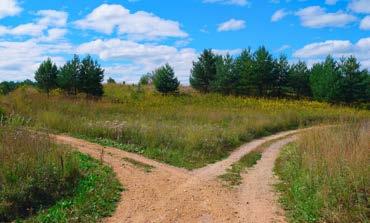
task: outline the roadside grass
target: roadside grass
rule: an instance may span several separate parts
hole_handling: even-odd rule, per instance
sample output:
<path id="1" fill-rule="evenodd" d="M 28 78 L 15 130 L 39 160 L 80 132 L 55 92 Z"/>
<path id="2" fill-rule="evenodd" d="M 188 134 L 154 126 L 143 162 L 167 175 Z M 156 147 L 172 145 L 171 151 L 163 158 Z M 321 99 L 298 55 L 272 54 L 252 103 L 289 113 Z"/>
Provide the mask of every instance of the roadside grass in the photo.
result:
<path id="1" fill-rule="evenodd" d="M 82 173 L 79 167 L 79 161 L 75 155 L 69 149 L 53 144 L 47 136 L 43 134 L 32 134 L 28 131 L 21 128 L 7 126 L 2 123 L 0 126 L 0 222 L 10 222 L 19 219 L 26 218 L 36 213 L 40 210 L 51 206 L 61 199 L 72 195 L 75 187 L 82 178 Z"/>
<path id="2" fill-rule="evenodd" d="M 225 174 L 219 176 L 220 179 L 224 182 L 226 186 L 233 187 L 240 185 L 242 181 L 241 173 L 245 172 L 247 168 L 250 168 L 254 166 L 262 157 L 262 152 L 258 151 L 251 151 L 240 159 L 240 160 L 232 165 L 231 168 L 227 169 Z"/>
<path id="3" fill-rule="evenodd" d="M 115 211 L 117 202 L 119 201 L 122 190 L 122 187 L 116 178 L 114 173 L 110 167 L 101 165 L 99 161 L 95 160 L 84 154 L 76 153 L 79 159 L 81 170 L 84 176 L 75 188 L 71 196 L 61 199 L 54 205 L 48 209 L 43 210 L 35 216 L 24 221 L 28 223 L 56 223 L 83 222 L 87 223 L 94 222 L 100 222 L 105 217 L 109 217 Z"/>
<path id="4" fill-rule="evenodd" d="M 319 123 L 327 123 L 357 119 L 365 119 L 370 117 L 370 112 L 346 107 L 334 106 L 316 102 L 246 98 L 213 94 L 202 95 L 189 91 L 174 95 L 166 96 L 156 93 L 149 88 L 142 88 L 124 85 L 104 85 L 105 95 L 101 100 L 87 100 L 83 97 L 71 98 L 55 93 L 48 97 L 31 88 L 21 88 L 4 97 L 0 98 L 0 103 L 5 109 L 7 113 L 20 116 L 29 121 L 29 126 L 39 130 L 44 130 L 56 133 L 65 133 L 108 145 L 118 147 L 127 151 L 139 153 L 149 158 L 154 159 L 179 167 L 190 169 L 199 168 L 227 157 L 233 150 L 244 143 L 256 138 L 282 131 Z"/>
<path id="5" fill-rule="evenodd" d="M 284 149 L 276 163 L 275 171 L 282 181 L 277 185 L 277 189 L 281 192 L 281 197 L 280 201 L 287 211 L 290 222 L 336 222 L 340 223 L 359 222 L 370 222 L 370 209 L 369 205 L 370 185 L 370 155 L 369 151 L 370 139 L 369 123 L 357 124 L 321 129 L 315 129 L 307 132 L 302 135 L 297 142 L 289 145 Z"/>
<path id="6" fill-rule="evenodd" d="M 70 147 L 54 144 L 46 134 L 39 134 L 24 129 L 21 125 L 20 119 L 5 118 L 3 115 L 0 124 L 0 222 L 59 222 L 97 222 L 113 213 L 117 202 L 120 198 L 122 188 L 111 168 L 102 165 L 97 161 L 87 156 L 74 151 Z"/>
<path id="7" fill-rule="evenodd" d="M 130 163 L 136 167 L 143 170 L 144 171 L 148 173 L 151 172 L 154 167 L 152 166 L 138 161 L 130 158 L 125 157 L 121 159 L 124 161 Z"/>

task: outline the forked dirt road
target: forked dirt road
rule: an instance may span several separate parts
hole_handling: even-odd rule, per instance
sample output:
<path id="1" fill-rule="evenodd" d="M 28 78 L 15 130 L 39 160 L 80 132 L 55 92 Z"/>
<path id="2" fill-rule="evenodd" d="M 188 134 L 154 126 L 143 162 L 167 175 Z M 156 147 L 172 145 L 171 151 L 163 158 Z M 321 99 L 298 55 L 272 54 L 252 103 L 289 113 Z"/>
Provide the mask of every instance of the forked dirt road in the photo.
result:
<path id="1" fill-rule="evenodd" d="M 299 131 L 288 131 L 271 136 L 255 140 L 242 146 L 236 150 L 226 159 L 197 170 L 191 171 L 174 167 L 131 153 L 126 152 L 115 148 L 105 147 L 82 140 L 63 135 L 53 136 L 57 142 L 70 145 L 95 158 L 101 159 L 113 168 L 119 180 L 125 188 L 116 211 L 113 216 L 103 221 L 110 223 L 150 223 L 154 222 L 163 223 L 171 223 L 182 222 L 186 223 L 209 222 L 223 223 L 228 222 L 241 222 L 245 223 L 254 222 L 285 222 L 283 212 L 279 209 L 273 189 L 273 185 L 276 181 L 273 175 L 272 169 L 281 147 L 295 139 L 293 135 Z M 272 140 L 277 140 L 265 150 L 261 160 L 251 169 L 243 175 L 243 184 L 234 190 L 223 186 L 217 177 L 244 155 L 265 143 Z M 154 167 L 151 172 L 146 172 L 122 158 L 129 158 Z"/>

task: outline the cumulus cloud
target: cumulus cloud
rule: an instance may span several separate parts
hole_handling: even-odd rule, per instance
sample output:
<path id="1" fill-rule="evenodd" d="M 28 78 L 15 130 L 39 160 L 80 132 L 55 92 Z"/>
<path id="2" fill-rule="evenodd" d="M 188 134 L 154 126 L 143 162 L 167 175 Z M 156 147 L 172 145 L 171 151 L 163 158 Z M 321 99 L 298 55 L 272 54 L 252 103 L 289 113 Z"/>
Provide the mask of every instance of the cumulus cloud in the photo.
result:
<path id="1" fill-rule="evenodd" d="M 325 58 L 327 55 L 331 55 L 337 58 L 343 57 L 347 57 L 353 55 L 357 57 L 362 63 L 363 67 L 370 68 L 370 66 L 365 65 L 370 63 L 366 63 L 366 61 L 370 61 L 370 57 L 369 53 L 370 47 L 370 37 L 368 38 L 359 39 L 355 44 L 348 40 L 330 40 L 322 42 L 318 42 L 309 44 L 298 50 L 294 52 L 293 56 L 296 58 L 300 58 L 308 60 L 317 60 Z"/>
<path id="2" fill-rule="evenodd" d="M 5 17 L 18 15 L 22 10 L 22 9 L 18 4 L 16 0 L 1 0 L 0 3 L 0 19 L 4 18 Z"/>
<path id="3" fill-rule="evenodd" d="M 353 11 L 357 13 L 370 13 L 370 0 L 351 0 L 348 7 Z"/>
<path id="4" fill-rule="evenodd" d="M 356 21 L 356 17 L 354 16 L 341 11 L 338 11 L 334 13 L 327 13 L 325 9 L 319 6 L 312 6 L 300 10 L 295 14 L 300 17 L 301 23 L 303 26 L 313 28 L 336 27 L 342 27 L 355 21 Z"/>
<path id="5" fill-rule="evenodd" d="M 143 44 L 128 40 L 114 39 L 103 40 L 100 39 L 82 44 L 77 48 L 77 52 L 83 54 L 88 54 L 97 55 L 104 60 L 130 60 L 130 64 L 111 67 L 107 70 L 109 75 L 110 71 L 114 71 L 118 73 L 124 74 L 129 71 L 135 71 L 137 75 L 143 74 L 149 72 L 166 63 L 170 63 L 174 68 L 180 80 L 187 80 L 189 75 L 193 60 L 196 59 L 197 54 L 195 50 L 190 48 L 178 49 L 172 46 L 151 44 Z M 140 77 L 134 77 L 136 81 Z"/>
<path id="6" fill-rule="evenodd" d="M 64 44 L 41 44 L 33 40 L 29 40 L 21 42 L 0 41 L 0 58 L 8 58 L 5 60 L 0 60 L 0 68 L 1 80 L 17 80 L 32 79 L 35 71 L 39 65 L 41 61 L 45 60 L 47 57 L 51 57 L 53 61 L 60 65 L 65 62 L 63 57 L 60 56 L 60 53 L 64 53 L 71 52 L 72 46 L 66 43 Z"/>
<path id="7" fill-rule="evenodd" d="M 154 14 L 143 11 L 132 13 L 121 5 L 115 4 L 103 4 L 95 9 L 83 19 L 75 22 L 76 26 L 82 29 L 91 30 L 109 35 L 117 30 L 118 34 L 123 34 L 128 35 L 133 38 L 146 39 L 151 39 L 169 37 L 187 37 L 188 35 L 186 32 L 182 31 L 178 22 L 169 20 L 166 20 L 154 15 Z"/>
<path id="8" fill-rule="evenodd" d="M 370 30 L 370 16 L 365 16 L 367 17 L 363 18 L 360 24 L 360 29 L 365 30 Z"/>
<path id="9" fill-rule="evenodd" d="M 26 36 L 37 37 L 40 39 L 45 39 L 43 36 L 46 30 L 51 27 L 55 28 L 56 27 L 63 27 L 67 24 L 68 15 L 66 12 L 51 10 L 43 10 L 38 12 L 35 14 L 41 17 L 35 21 L 37 22 L 22 24 L 14 27 L 0 26 L 0 36 L 8 35 L 13 36 Z M 48 39 L 56 39 L 56 37 L 62 37 L 61 33 L 64 34 L 67 32 L 63 29 L 52 29 L 47 31 L 50 38 Z"/>
<path id="10" fill-rule="evenodd" d="M 219 32 L 229 31 L 233 31 L 240 30 L 245 28 L 245 22 L 246 21 L 242 20 L 231 19 L 223 23 L 219 24 L 218 29 Z"/>
<path id="11" fill-rule="evenodd" d="M 281 9 L 279 10 L 278 10 L 272 15 L 271 20 L 272 22 L 276 22 L 282 19 L 289 14 L 285 9 Z"/>
<path id="12" fill-rule="evenodd" d="M 250 3 L 246 0 L 205 0 L 202 2 L 207 3 L 215 3 L 226 4 L 231 5 L 244 6 L 248 5 Z"/>

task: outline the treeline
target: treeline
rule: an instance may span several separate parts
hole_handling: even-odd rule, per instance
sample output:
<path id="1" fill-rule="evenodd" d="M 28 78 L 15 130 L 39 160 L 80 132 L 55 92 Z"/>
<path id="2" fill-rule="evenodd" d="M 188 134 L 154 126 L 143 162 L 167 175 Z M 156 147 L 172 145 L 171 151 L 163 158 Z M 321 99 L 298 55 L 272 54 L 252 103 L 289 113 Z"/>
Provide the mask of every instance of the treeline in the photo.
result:
<path id="1" fill-rule="evenodd" d="M 217 55 L 211 50 L 204 50 L 196 62 L 193 63 L 193 67 L 191 71 L 190 83 L 193 88 L 203 93 L 216 92 L 228 95 L 233 95 L 263 97 L 311 98 L 315 100 L 336 103 L 354 103 L 369 102 L 370 98 L 370 75 L 368 70 L 362 70 L 360 64 L 355 57 L 351 56 L 347 58 L 343 58 L 338 61 L 329 56 L 323 62 L 314 64 L 310 69 L 303 60 L 290 65 L 285 55 L 275 58 L 265 47 L 261 47 L 254 52 L 250 49 L 244 50 L 240 55 L 235 58 L 228 55 L 225 56 Z"/>
<path id="2" fill-rule="evenodd" d="M 96 60 L 93 60 L 91 56 L 87 56 L 81 60 L 78 55 L 74 55 L 73 59 L 72 59 L 62 66 L 63 67 L 58 68 L 54 62 L 50 58 L 41 63 L 39 67 L 35 73 L 35 78 L 37 86 L 48 94 L 54 89 L 62 89 L 66 94 L 71 95 L 76 95 L 80 93 L 83 93 L 89 96 L 98 97 L 103 96 L 103 87 L 102 83 L 104 79 L 104 71 Z"/>
<path id="3" fill-rule="evenodd" d="M 27 80 L 19 82 L 11 81 L 4 81 L 0 83 L 0 93 L 1 95 L 5 95 L 15 90 L 19 87 L 26 86 L 36 86 L 36 83 L 32 81 L 27 79 Z"/>

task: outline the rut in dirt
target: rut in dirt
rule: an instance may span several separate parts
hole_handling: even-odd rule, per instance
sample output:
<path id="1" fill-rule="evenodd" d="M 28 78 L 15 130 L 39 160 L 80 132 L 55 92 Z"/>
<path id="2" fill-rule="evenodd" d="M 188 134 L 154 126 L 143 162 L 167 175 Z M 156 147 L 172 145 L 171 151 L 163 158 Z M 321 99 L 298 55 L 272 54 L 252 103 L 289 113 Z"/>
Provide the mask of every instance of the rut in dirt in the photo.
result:
<path id="1" fill-rule="evenodd" d="M 125 188 L 121 195 L 121 199 L 113 216 L 107 218 L 103 222 L 130 222 L 134 223 L 161 222 L 278 222 L 285 222 L 283 211 L 279 207 L 272 185 L 276 182 L 272 169 L 280 149 L 295 138 L 291 135 L 297 133 L 302 130 L 295 130 L 280 133 L 260 139 L 254 140 L 242 146 L 230 154 L 229 158 L 196 170 L 190 171 L 165 164 L 131 153 L 110 147 L 105 147 L 79 139 L 63 135 L 52 136 L 58 143 L 67 144 L 77 149 L 81 152 L 102 160 L 112 167 L 118 179 Z M 246 154 L 272 140 L 278 140 L 267 148 L 259 162 L 243 176 L 243 183 L 237 190 L 224 187 L 217 177 Z M 133 160 L 153 167 L 150 172 L 143 170 L 127 160 Z"/>

